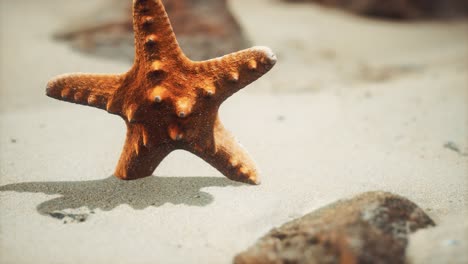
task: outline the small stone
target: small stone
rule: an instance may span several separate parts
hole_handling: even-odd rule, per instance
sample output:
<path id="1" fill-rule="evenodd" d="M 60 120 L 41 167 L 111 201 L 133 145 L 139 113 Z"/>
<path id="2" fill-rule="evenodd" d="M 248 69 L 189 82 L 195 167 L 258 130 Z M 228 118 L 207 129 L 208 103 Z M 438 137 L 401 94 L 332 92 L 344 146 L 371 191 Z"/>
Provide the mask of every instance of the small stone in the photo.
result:
<path id="1" fill-rule="evenodd" d="M 460 150 L 460 149 L 454 142 L 450 141 L 448 143 L 447 141 L 444 145 L 445 148 L 449 149 L 458 153 L 462 152 Z"/>

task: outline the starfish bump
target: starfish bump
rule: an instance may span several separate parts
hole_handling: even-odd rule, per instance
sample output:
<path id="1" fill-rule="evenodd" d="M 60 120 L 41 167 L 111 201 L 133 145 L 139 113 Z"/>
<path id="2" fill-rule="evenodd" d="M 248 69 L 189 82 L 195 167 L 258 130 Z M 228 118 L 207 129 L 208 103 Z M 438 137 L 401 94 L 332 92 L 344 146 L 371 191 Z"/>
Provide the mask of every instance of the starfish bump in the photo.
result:
<path id="1" fill-rule="evenodd" d="M 269 71 L 276 62 L 276 57 L 270 49 L 265 47 L 255 47 L 207 61 L 192 61 L 185 56 L 178 44 L 161 0 L 133 0 L 133 24 L 135 35 L 135 63 L 128 72 L 123 74 L 71 74 L 58 76 L 48 82 L 46 92 L 52 98 L 103 109 L 112 114 L 121 116 L 127 124 L 126 141 L 114 175 L 120 179 L 129 180 L 150 176 L 163 159 L 171 152 L 177 149 L 186 150 L 202 158 L 230 179 L 255 184 L 259 183 L 258 170 L 247 152 L 223 126 L 218 115 L 219 106 L 228 98 Z"/>

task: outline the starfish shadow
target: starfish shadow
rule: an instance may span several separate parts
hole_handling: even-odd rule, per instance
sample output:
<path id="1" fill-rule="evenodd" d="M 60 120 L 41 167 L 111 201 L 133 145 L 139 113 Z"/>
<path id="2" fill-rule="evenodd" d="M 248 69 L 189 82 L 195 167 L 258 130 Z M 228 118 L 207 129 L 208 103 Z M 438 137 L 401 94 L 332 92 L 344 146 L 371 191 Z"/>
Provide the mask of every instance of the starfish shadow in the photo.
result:
<path id="1" fill-rule="evenodd" d="M 200 190 L 205 187 L 216 187 L 239 186 L 243 184 L 219 177 L 149 177 L 138 180 L 130 181 L 123 181 L 111 176 L 101 180 L 65 182 L 29 182 L 5 185 L 0 187 L 0 192 L 11 191 L 18 192 L 41 193 L 52 195 L 61 195 L 61 196 L 41 203 L 36 208 L 39 213 L 43 215 L 48 215 L 60 219 L 67 217 L 78 218 L 78 222 L 83 222 L 90 213 L 94 213 L 93 209 L 100 209 L 104 211 L 109 211 L 120 205 L 126 204 L 136 210 L 141 210 L 150 207 L 159 207 L 166 203 L 177 204 L 185 204 L 191 206 L 205 206 L 211 203 L 214 199 L 212 195 Z M 67 211 L 79 208 L 86 208 L 88 213 L 83 214 L 71 213 L 63 213 L 63 210 Z"/>

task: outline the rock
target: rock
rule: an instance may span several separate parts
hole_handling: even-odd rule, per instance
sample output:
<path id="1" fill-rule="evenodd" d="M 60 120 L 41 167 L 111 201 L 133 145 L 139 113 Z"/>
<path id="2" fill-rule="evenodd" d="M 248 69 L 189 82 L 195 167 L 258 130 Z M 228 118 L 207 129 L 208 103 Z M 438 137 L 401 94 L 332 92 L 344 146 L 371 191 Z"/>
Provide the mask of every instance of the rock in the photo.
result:
<path id="1" fill-rule="evenodd" d="M 384 1 L 378 0 L 282 0 L 289 2 L 315 2 L 327 6 L 331 6 L 341 8 L 359 14 L 368 16 L 401 19 L 415 19 L 436 17 L 437 18 L 450 18 L 468 15 L 468 1 L 464 0 L 388 0 Z"/>
<path id="2" fill-rule="evenodd" d="M 240 27 L 228 8 L 227 0 L 163 0 L 164 4 L 179 42 L 186 55 L 193 60 L 201 60 L 213 58 L 246 48 L 249 44 Z M 134 56 L 134 44 L 132 20 L 132 1 L 126 0 L 108 0 L 103 7 L 88 15 L 80 16 L 73 20 L 62 30 L 54 35 L 56 39 L 70 42 L 73 48 L 89 54 L 116 59 L 122 59 L 132 63 Z"/>
<path id="3" fill-rule="evenodd" d="M 301 218 L 292 221 L 272 230 L 246 251 L 236 256 L 234 260 L 234 264 L 267 263 L 286 263 L 290 264 L 295 263 L 403 263 L 405 259 L 405 250 L 408 243 L 408 235 L 418 229 L 436 225 L 417 205 L 405 198 L 387 192 L 368 192 L 349 200 L 339 201 L 311 213 Z"/>

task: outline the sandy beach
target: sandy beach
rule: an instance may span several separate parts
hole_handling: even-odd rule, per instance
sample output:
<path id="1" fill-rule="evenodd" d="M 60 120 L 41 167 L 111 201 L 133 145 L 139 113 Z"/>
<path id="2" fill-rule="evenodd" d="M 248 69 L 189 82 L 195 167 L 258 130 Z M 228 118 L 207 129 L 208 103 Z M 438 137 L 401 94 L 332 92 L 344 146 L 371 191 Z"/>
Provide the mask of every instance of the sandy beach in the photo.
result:
<path id="1" fill-rule="evenodd" d="M 197 157 L 182 151 L 173 152 L 156 170 L 153 177 L 127 183 L 112 177 L 125 137 L 125 124 L 121 119 L 98 109 L 61 102 L 44 96 L 46 83 L 53 76 L 69 72 L 125 72 L 132 64 L 82 54 L 50 38 L 70 16 L 91 11 L 97 4 L 90 1 L 61 1 L 1 0 L 0 8 L 0 263 L 231 263 L 233 256 L 248 247 L 271 228 L 339 199 L 374 190 L 388 191 L 407 197 L 419 205 L 436 223 L 442 232 L 432 244 L 451 239 L 451 234 L 467 232 L 468 196 L 468 20 L 404 22 L 369 19 L 310 4 L 288 4 L 277 1 L 230 1 L 231 8 L 253 44 L 269 46 L 278 55 L 278 63 L 272 71 L 228 100 L 221 108 L 221 118 L 253 156 L 261 171 L 262 185 L 252 186 L 230 181 Z M 420 261 L 428 248 L 420 234 L 409 255 Z M 466 235 L 460 242 L 456 247 L 468 247 Z M 452 263 L 467 261 L 461 257 Z"/>

